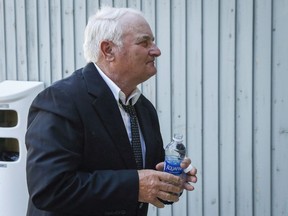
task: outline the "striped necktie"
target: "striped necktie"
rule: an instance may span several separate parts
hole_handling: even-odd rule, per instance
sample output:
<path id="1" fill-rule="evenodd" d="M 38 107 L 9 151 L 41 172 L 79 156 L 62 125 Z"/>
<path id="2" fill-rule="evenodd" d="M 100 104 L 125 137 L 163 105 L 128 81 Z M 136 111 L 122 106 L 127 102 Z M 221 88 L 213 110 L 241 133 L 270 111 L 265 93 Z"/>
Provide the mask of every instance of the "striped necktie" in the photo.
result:
<path id="1" fill-rule="evenodd" d="M 125 112 L 129 114 L 130 118 L 131 130 L 132 137 L 132 141 L 131 142 L 133 151 L 137 166 L 137 169 L 142 169 L 143 167 L 142 153 L 141 146 L 139 130 L 138 125 L 137 117 L 136 112 L 133 105 L 131 105 L 131 100 L 129 105 L 124 105 L 120 99 L 119 102 L 125 111 Z"/>

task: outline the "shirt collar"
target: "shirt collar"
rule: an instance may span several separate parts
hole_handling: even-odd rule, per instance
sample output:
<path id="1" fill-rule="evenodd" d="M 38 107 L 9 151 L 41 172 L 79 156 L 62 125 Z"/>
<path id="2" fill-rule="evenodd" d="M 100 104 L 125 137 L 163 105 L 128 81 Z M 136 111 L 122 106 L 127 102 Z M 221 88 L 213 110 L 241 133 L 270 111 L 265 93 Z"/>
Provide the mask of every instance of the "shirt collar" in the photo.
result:
<path id="1" fill-rule="evenodd" d="M 112 92 L 116 100 L 117 101 L 121 100 L 124 105 L 130 104 L 129 103 L 130 99 L 132 104 L 133 106 L 138 100 L 141 95 L 141 91 L 136 86 L 136 88 L 130 95 L 126 101 L 126 95 L 121 90 L 106 74 L 98 67 L 96 63 L 94 63 L 95 66 L 99 72 L 99 73 L 108 86 Z"/>

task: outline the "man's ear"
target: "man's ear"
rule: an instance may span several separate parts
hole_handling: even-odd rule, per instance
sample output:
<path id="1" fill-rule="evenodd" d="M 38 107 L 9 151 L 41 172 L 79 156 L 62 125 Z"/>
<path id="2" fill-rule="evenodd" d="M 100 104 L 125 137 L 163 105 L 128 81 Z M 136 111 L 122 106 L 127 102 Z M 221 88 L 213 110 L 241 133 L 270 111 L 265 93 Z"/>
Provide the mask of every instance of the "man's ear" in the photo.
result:
<path id="1" fill-rule="evenodd" d="M 105 60 L 109 61 L 113 61 L 114 59 L 113 45 L 115 45 L 112 42 L 108 41 L 102 41 L 100 45 L 100 48 L 103 55 L 105 59 Z"/>

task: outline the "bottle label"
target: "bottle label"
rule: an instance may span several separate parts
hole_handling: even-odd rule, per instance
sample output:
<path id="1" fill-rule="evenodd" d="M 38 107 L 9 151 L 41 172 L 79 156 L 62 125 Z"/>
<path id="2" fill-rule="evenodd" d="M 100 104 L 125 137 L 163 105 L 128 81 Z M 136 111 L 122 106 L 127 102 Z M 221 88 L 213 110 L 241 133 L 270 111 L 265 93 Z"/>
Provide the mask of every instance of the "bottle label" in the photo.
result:
<path id="1" fill-rule="evenodd" d="M 180 163 L 172 163 L 168 161 L 165 161 L 164 166 L 164 170 L 165 172 L 173 174 L 178 176 L 182 174 L 183 170 L 180 166 Z"/>

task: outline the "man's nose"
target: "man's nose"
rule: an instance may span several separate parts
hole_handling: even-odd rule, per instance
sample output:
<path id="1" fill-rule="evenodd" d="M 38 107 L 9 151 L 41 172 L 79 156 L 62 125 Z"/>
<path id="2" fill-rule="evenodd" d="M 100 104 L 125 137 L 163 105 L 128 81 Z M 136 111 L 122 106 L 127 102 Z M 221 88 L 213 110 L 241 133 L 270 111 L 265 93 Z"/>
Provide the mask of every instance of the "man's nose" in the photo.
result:
<path id="1" fill-rule="evenodd" d="M 154 45 L 150 48 L 149 53 L 149 55 L 156 57 L 157 57 L 161 55 L 161 51 L 160 50 L 156 44 L 152 44 Z"/>

